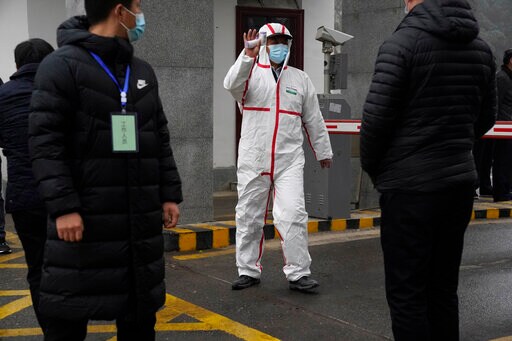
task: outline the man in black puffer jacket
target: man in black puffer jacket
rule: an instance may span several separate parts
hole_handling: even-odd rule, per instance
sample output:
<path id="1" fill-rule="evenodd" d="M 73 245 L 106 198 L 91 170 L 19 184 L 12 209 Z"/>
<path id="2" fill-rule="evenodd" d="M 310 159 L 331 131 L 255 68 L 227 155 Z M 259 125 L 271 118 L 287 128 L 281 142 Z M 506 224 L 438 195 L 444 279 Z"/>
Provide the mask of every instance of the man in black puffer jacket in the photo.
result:
<path id="1" fill-rule="evenodd" d="M 30 111 L 30 102 L 34 85 L 34 78 L 40 62 L 48 55 L 53 52 L 53 47 L 46 41 L 35 38 L 21 43 L 16 46 L 14 54 L 17 71 L 10 77 L 10 81 L 0 88 L 0 145 L 7 160 L 8 182 L 7 180 L 5 211 L 12 214 L 16 231 L 24 249 L 26 262 L 28 266 L 27 280 L 29 284 L 34 309 L 39 323 L 44 332 L 46 326 L 45 321 L 39 312 L 39 290 L 44 247 L 46 241 L 47 213 L 37 190 L 36 182 L 33 175 L 28 149 L 28 119 Z"/>
<path id="2" fill-rule="evenodd" d="M 87 320 L 116 320 L 119 340 L 153 340 L 156 311 L 165 303 L 165 292 L 162 226 L 171 227 L 176 225 L 179 213 L 177 204 L 182 201 L 181 182 L 172 153 L 166 119 L 159 96 L 156 76 L 149 64 L 133 56 L 133 48 L 130 42 L 140 38 L 145 26 L 140 0 L 85 0 L 86 17 L 73 17 L 58 28 L 59 49 L 45 59 L 38 69 L 32 101 L 33 112 L 30 116 L 30 150 L 35 177 L 50 216 L 40 292 L 40 311 L 49 318 L 46 340 L 85 340 Z"/>
<path id="3" fill-rule="evenodd" d="M 512 140 L 505 139 L 495 141 L 493 169 L 493 196 L 495 202 L 512 200 L 511 191 L 512 189 Z M 498 114 L 497 119 L 500 121 L 512 121 L 512 48 L 504 52 L 503 60 L 503 64 L 497 74 L 498 104 Z"/>
<path id="4" fill-rule="evenodd" d="M 380 202 L 382 211 L 381 240 L 384 256 L 387 298 L 390 309 L 395 340 L 459 340 L 457 285 L 464 233 L 471 216 L 476 175 L 472 150 L 475 139 L 480 137 L 492 127 L 495 121 L 496 94 L 494 58 L 488 45 L 478 37 L 479 27 L 466 0 L 405 0 L 406 10 L 410 11 L 394 33 L 381 47 L 377 58 L 374 76 L 364 108 L 361 132 L 361 164 L 381 194 Z"/>

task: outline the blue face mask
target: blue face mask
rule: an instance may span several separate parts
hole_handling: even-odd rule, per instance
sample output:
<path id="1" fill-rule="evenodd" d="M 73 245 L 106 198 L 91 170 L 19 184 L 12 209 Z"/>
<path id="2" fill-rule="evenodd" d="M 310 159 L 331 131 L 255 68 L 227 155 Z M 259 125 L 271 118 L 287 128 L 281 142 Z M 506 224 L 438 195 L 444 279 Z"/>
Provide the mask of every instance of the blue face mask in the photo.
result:
<path id="1" fill-rule="evenodd" d="M 121 25 L 126 29 L 128 34 L 128 38 L 130 42 L 134 42 L 140 39 L 142 36 L 144 32 L 145 28 L 145 21 L 144 14 L 142 13 L 134 13 L 129 10 L 130 9 L 125 8 L 126 11 L 135 16 L 136 20 L 136 26 L 133 28 L 129 28 L 121 22 Z"/>
<path id="2" fill-rule="evenodd" d="M 284 44 L 277 44 L 273 45 L 269 45 L 269 56 L 271 61 L 277 64 L 282 64 L 284 61 L 288 53 L 288 46 Z"/>

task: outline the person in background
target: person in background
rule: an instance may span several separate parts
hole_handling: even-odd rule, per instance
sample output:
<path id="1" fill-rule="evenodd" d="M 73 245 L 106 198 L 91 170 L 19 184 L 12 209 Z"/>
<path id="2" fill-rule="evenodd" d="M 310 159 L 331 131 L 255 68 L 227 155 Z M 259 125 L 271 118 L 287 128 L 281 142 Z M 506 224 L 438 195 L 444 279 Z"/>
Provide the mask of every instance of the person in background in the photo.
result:
<path id="1" fill-rule="evenodd" d="M 506 139 L 495 141 L 493 172 L 493 197 L 495 202 L 511 200 L 512 178 L 512 140 Z M 497 74 L 498 104 L 498 121 L 512 121 L 512 48 L 504 52 L 503 59 L 503 63 Z"/>
<path id="2" fill-rule="evenodd" d="M 494 152 L 495 140 L 491 139 L 480 139 L 475 142 L 474 152 L 473 150 L 475 160 L 477 175 L 477 182 L 475 186 L 475 199 L 481 196 L 493 196 L 493 188 L 491 178 L 491 172 L 493 165 Z M 476 189 L 479 189 L 477 194 Z"/>
<path id="3" fill-rule="evenodd" d="M 8 244 L 7 243 L 5 238 L 6 234 L 5 229 L 5 217 L 4 202 L 3 197 L 1 193 L 2 186 L 3 184 L 1 180 L 2 179 L 1 172 L 1 159 L 0 162 L 0 255 L 4 254 L 8 254 L 12 252 L 12 250 Z M 3 81 L 0 77 L 0 86 L 3 85 Z"/>
<path id="4" fill-rule="evenodd" d="M 34 38 L 19 44 L 15 47 L 14 55 L 17 71 L 10 77 L 10 81 L 0 88 L 0 147 L 7 159 L 8 182 L 7 180 L 5 211 L 12 214 L 15 229 L 22 244 L 28 269 L 27 280 L 29 284 L 34 310 L 40 326 L 44 331 L 46 326 L 45 321 L 39 311 L 39 291 L 42 267 L 44 246 L 46 241 L 47 213 L 38 192 L 31 165 L 28 149 L 28 119 L 30 111 L 30 102 L 34 85 L 34 79 L 39 65 L 45 57 L 54 51 L 53 47 L 47 42 L 41 39 Z"/>
<path id="5" fill-rule="evenodd" d="M 11 247 L 10 247 L 6 241 L 5 220 L 5 214 L 4 201 L 2 193 L 3 184 L 1 168 L 1 159 L 0 161 L 0 255 L 10 254 L 12 251 Z M 0 107 L 1 109 L 1 105 L 0 103 Z"/>

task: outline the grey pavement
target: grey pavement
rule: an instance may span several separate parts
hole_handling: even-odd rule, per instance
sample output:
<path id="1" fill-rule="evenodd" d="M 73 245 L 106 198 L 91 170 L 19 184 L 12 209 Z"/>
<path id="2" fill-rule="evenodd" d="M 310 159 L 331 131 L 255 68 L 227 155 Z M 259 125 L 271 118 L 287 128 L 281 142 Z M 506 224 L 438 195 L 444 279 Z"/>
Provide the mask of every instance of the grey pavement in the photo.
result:
<path id="1" fill-rule="evenodd" d="M 240 291 L 231 291 L 230 282 L 237 277 L 234 261 L 234 247 L 206 252 L 166 254 L 166 266 L 167 293 L 181 300 L 169 303 L 170 308 L 164 311 L 171 327 L 164 331 L 158 326 L 157 340 L 276 340 L 392 340 L 389 315 L 384 295 L 383 265 L 378 228 L 365 231 L 329 232 L 314 234 L 310 238 L 314 277 L 322 283 L 317 294 L 306 295 L 289 290 L 282 272 L 282 255 L 278 241 L 269 241 L 263 258 L 264 273 L 260 286 Z M 512 294 L 510 288 L 512 281 L 512 219 L 477 221 L 468 228 L 460 280 L 461 340 L 492 340 L 512 335 Z M 32 311 L 27 309 L 2 319 L 1 315 L 5 312 L 6 297 L 0 297 L 0 336 L 3 329 L 27 328 L 36 326 Z M 0 291 L 28 288 L 23 278 L 25 270 L 0 268 Z M 113 340 L 114 333 L 91 333 L 87 340 Z M 6 337 L 1 340 L 40 340 L 42 337 Z M 197 259 L 186 259 L 182 257 L 205 257 Z M 229 329 L 234 322 L 239 324 Z M 176 313 L 170 312 L 174 306 Z"/>

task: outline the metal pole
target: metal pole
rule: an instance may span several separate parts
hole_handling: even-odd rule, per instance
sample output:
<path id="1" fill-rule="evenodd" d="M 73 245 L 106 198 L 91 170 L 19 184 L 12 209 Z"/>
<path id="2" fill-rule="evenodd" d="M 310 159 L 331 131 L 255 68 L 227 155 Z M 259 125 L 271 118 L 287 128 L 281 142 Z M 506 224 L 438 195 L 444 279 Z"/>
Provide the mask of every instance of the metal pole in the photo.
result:
<path id="1" fill-rule="evenodd" d="M 324 94 L 330 94 L 330 76 L 329 72 L 330 66 L 330 57 L 333 51 L 333 47 L 332 43 L 328 42 L 323 42 L 322 52 L 324 53 Z"/>

